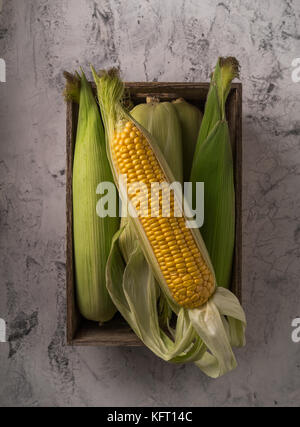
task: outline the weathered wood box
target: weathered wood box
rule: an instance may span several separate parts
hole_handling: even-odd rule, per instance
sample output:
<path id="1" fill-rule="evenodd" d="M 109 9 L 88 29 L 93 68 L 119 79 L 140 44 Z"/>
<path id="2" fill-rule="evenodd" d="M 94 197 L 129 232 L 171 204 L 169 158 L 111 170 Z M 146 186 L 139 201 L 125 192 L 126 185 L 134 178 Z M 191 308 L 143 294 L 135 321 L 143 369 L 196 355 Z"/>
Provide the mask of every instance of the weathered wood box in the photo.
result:
<path id="1" fill-rule="evenodd" d="M 68 345 L 95 346 L 139 346 L 143 345 L 120 315 L 116 315 L 114 319 L 101 327 L 96 323 L 87 321 L 81 317 L 76 305 L 73 245 L 72 174 L 72 168 L 78 116 L 78 105 L 68 101 L 67 108 L 67 184 L 66 188 L 67 192 L 67 257 L 66 261 L 67 273 L 66 281 L 67 291 L 67 341 Z M 231 290 L 241 299 L 242 271 L 242 85 L 238 83 L 233 85 L 227 101 L 227 116 L 230 130 L 234 161 L 236 193 L 236 241 Z M 172 100 L 182 97 L 204 110 L 205 103 L 209 88 L 209 83 L 127 83 L 126 86 L 129 91 L 134 104 L 144 103 L 147 95 L 156 95 L 165 100 Z"/>

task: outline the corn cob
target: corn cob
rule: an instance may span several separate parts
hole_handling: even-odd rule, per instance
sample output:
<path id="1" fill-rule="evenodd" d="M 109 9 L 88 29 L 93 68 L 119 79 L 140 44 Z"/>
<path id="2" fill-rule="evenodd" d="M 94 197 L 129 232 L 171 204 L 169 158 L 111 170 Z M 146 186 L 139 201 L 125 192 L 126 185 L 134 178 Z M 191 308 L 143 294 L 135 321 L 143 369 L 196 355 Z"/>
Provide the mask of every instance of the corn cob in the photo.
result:
<path id="1" fill-rule="evenodd" d="M 153 250 L 163 275 L 176 302 L 180 305 L 187 308 L 196 308 L 205 303 L 214 291 L 214 279 L 200 252 L 192 233 L 186 226 L 184 217 L 176 218 L 174 214 L 174 208 L 177 208 L 174 194 L 171 194 L 170 199 L 171 217 L 167 218 L 162 216 L 162 197 L 160 201 L 160 211 L 158 217 L 140 215 L 139 219 Z M 149 203 L 151 207 L 151 183 L 166 183 L 167 179 L 147 139 L 135 125 L 132 121 L 128 121 L 115 136 L 113 141 L 112 156 L 116 170 L 118 175 L 127 174 L 128 185 L 139 181 L 145 183 L 148 189 L 148 194 L 141 202 L 141 207 L 148 209 Z M 128 198 L 132 200 L 134 196 L 130 194 Z"/>
<path id="2" fill-rule="evenodd" d="M 93 69 L 94 77 L 98 91 L 98 96 L 107 132 L 108 153 L 116 184 L 125 174 L 129 185 L 136 182 L 142 182 L 147 186 L 148 194 L 141 202 L 141 210 L 134 222 L 138 235 L 142 236 L 140 240 L 145 256 L 150 263 L 159 282 L 163 287 L 166 293 L 173 298 L 177 305 L 186 308 L 197 308 L 204 304 L 214 292 L 216 286 L 214 272 L 199 232 L 188 228 L 182 210 L 174 194 L 170 194 L 170 217 L 163 217 L 162 212 L 162 197 L 159 198 L 159 209 L 154 213 L 154 217 L 144 212 L 152 208 L 149 194 L 153 183 L 165 183 L 169 184 L 174 181 L 171 173 L 164 159 L 155 143 L 151 138 L 150 134 L 125 112 L 120 104 L 124 89 L 122 84 L 115 72 L 107 73 L 100 78 Z M 119 188 L 122 201 L 127 197 L 132 203 L 134 195 L 124 193 L 124 187 L 122 184 Z M 179 217 L 173 213 L 179 210 L 183 214 Z"/>
<path id="3" fill-rule="evenodd" d="M 131 116 L 151 134 L 155 139 L 171 171 L 178 182 L 182 183 L 183 175 L 182 146 L 182 135 L 181 128 L 175 108 L 170 102 L 160 102 L 160 98 L 147 96 L 146 103 L 136 105 L 130 112 Z M 164 294 L 160 290 L 158 302 L 160 323 L 167 327 L 172 315 L 172 311 L 169 303 Z M 127 230 L 122 233 L 119 240 L 120 248 L 123 255 L 128 261 L 128 249 L 132 248 L 133 236 L 136 241 L 136 235 L 131 225 L 129 225 L 133 235 Z M 126 225 L 127 217 L 122 222 L 121 226 Z"/>
<path id="4" fill-rule="evenodd" d="M 129 243 L 130 249 L 125 265 L 120 252 L 121 236 L 132 227 L 122 228 L 114 237 L 107 265 L 107 287 L 111 296 L 119 311 L 146 346 L 164 360 L 176 363 L 193 362 L 210 377 L 216 378 L 223 375 L 236 367 L 236 361 L 230 345 L 242 346 L 245 342 L 244 336 L 246 321 L 244 313 L 236 298 L 230 291 L 218 287 L 206 304 L 200 306 L 201 302 L 191 303 L 178 298 L 176 303 L 174 294 L 170 288 L 179 275 L 179 270 L 184 266 L 177 266 L 173 255 L 185 254 L 185 246 L 190 244 L 185 237 L 185 225 L 174 227 L 172 214 L 166 224 L 160 222 L 166 220 L 160 215 L 156 218 L 151 218 L 146 215 L 129 218 L 140 241 L 134 243 L 135 236 Z M 125 111 L 120 103 L 124 89 L 115 72 L 104 73 L 100 79 L 94 71 L 94 76 L 98 89 L 98 95 L 107 134 L 107 150 L 116 185 L 121 174 L 121 168 L 126 172 L 136 174 L 136 168 L 141 168 L 148 189 L 153 178 L 148 176 L 150 164 L 156 181 L 163 179 L 171 183 L 175 179 L 151 136 Z M 152 279 L 154 274 L 172 309 L 177 315 L 176 331 L 169 327 L 170 337 L 160 327 L 158 318 L 157 301 L 158 296 L 156 282 Z M 212 276 L 215 288 L 214 270 L 199 232 L 190 231 L 205 265 Z M 176 231 L 175 238 L 180 240 L 183 234 L 182 246 L 176 245 L 170 247 L 168 240 L 170 227 Z M 170 275 L 171 280 L 168 287 L 161 266 L 171 261 L 170 267 L 174 269 Z M 123 181 L 119 181 L 120 194 L 123 202 L 128 194 L 124 189 Z M 137 151 L 135 144 L 142 144 L 139 148 L 145 151 L 139 155 L 144 157 L 133 158 Z M 174 205 L 177 203 L 179 193 L 175 192 Z M 155 246 L 162 259 L 154 254 Z M 141 201 L 149 206 L 149 198 Z M 184 289 L 184 282 L 178 285 Z M 169 253 L 171 259 L 165 260 Z M 177 247 L 180 251 L 173 254 Z"/>
<path id="5" fill-rule="evenodd" d="M 184 182 L 188 182 L 190 177 L 194 154 L 196 146 L 200 128 L 203 116 L 201 111 L 195 106 L 187 102 L 183 98 L 179 98 L 172 103 L 177 113 L 182 132 L 182 138 L 183 170 L 183 174 Z"/>
<path id="6" fill-rule="evenodd" d="M 66 98 L 79 103 L 79 114 L 73 166 L 73 222 L 76 294 L 78 304 L 80 312 L 86 319 L 96 321 L 101 323 L 110 320 L 114 315 L 116 311 L 105 285 L 106 280 L 105 275 L 106 264 L 110 249 L 112 238 L 119 228 L 119 218 L 101 218 L 97 216 L 96 209 L 98 198 L 96 191 L 99 184 L 104 181 L 114 181 L 106 154 L 104 130 L 98 108 L 90 85 L 83 73 L 80 79 L 66 73 L 67 81 Z"/>
<path id="7" fill-rule="evenodd" d="M 166 158 L 171 171 L 178 182 L 182 182 L 183 180 L 182 142 L 182 136 L 181 127 L 175 107 L 171 102 L 161 102 L 157 97 L 147 97 L 146 104 L 140 104 L 134 107 L 130 113 L 132 117 L 154 137 L 165 158 Z"/>
<path id="8" fill-rule="evenodd" d="M 230 286 L 235 237 L 235 196 L 233 162 L 229 130 L 225 112 L 225 105 L 231 86 L 232 81 L 239 74 L 239 64 L 235 58 L 229 57 L 219 59 L 213 75 L 207 100 L 194 158 L 190 180 L 193 184 L 200 182 L 205 182 L 205 220 L 201 232 L 213 264 L 218 285 L 226 288 Z"/>

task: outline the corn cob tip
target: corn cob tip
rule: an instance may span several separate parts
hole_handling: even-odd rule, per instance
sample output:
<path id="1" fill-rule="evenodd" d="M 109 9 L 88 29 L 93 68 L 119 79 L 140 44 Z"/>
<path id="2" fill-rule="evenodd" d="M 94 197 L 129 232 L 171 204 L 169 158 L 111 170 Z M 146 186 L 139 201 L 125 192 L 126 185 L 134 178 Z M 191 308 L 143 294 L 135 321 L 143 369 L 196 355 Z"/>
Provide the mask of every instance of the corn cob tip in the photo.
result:
<path id="1" fill-rule="evenodd" d="M 97 73 L 94 67 L 91 64 L 91 68 L 95 83 L 97 87 L 98 100 L 103 114 L 103 118 L 107 128 L 111 127 L 107 122 L 111 120 L 105 120 L 111 118 L 116 119 L 117 111 L 119 107 L 119 103 L 123 102 L 125 88 L 123 83 L 120 78 L 120 71 L 116 68 L 112 68 L 108 70 L 102 70 Z M 113 119 L 110 125 L 113 125 Z"/>
<path id="2" fill-rule="evenodd" d="M 93 66 L 94 65 L 90 65 L 95 81 L 99 81 L 101 78 L 108 79 L 112 79 L 117 78 L 115 79 L 120 79 L 120 69 L 116 67 L 113 67 L 107 70 L 100 70 L 97 72 Z"/>
<path id="3" fill-rule="evenodd" d="M 224 80 L 229 82 L 229 83 L 235 78 L 239 78 L 240 69 L 240 65 L 238 61 L 235 57 L 220 57 L 219 60 L 219 64 L 223 74 L 224 74 Z"/>
<path id="4" fill-rule="evenodd" d="M 84 71 L 82 67 L 80 67 L 80 75 L 78 72 L 77 74 L 80 80 L 81 86 L 83 88 L 88 88 L 88 86 L 91 90 L 90 84 Z"/>
<path id="5" fill-rule="evenodd" d="M 232 80 L 239 77 L 240 66 L 238 60 L 234 57 L 219 57 L 218 61 L 214 71 L 212 75 L 212 85 L 217 88 L 217 92 L 218 94 L 222 120 L 225 120 L 225 105 L 231 86 Z"/>
<path id="6" fill-rule="evenodd" d="M 80 92 L 81 80 L 79 75 L 76 71 L 75 75 L 64 70 L 63 75 L 66 80 L 66 85 L 63 94 L 64 97 L 66 102 L 69 101 L 73 101 L 79 104 Z"/>
<path id="7" fill-rule="evenodd" d="M 86 77 L 86 75 L 82 67 L 80 67 L 81 77 L 82 79 L 87 80 Z M 76 74 L 79 75 L 79 73 Z"/>
<path id="8" fill-rule="evenodd" d="M 184 98 L 181 97 L 171 102 L 174 104 L 179 104 L 185 102 L 186 102 Z"/>
<path id="9" fill-rule="evenodd" d="M 98 82 L 99 76 L 94 67 L 91 63 L 90 66 L 90 67 L 93 77 L 95 81 L 95 84 L 97 80 Z"/>
<path id="10" fill-rule="evenodd" d="M 116 67 L 113 67 L 111 68 L 106 71 L 104 70 L 100 71 L 100 74 L 104 75 L 106 74 L 111 78 L 120 78 L 120 69 Z"/>
<path id="11" fill-rule="evenodd" d="M 223 68 L 229 67 L 232 71 L 232 73 L 234 76 L 234 78 L 239 78 L 240 66 L 239 62 L 238 61 L 235 57 L 220 57 L 219 59 L 220 63 L 220 67 Z"/>
<path id="12" fill-rule="evenodd" d="M 96 84 L 97 86 L 102 83 L 109 83 L 108 87 L 121 86 L 122 84 L 122 88 L 124 86 L 121 80 L 120 75 L 120 71 L 117 67 L 113 67 L 107 70 L 100 70 L 97 72 L 93 66 L 94 65 L 90 65 L 91 70 Z"/>
<path id="13" fill-rule="evenodd" d="M 156 104 L 160 103 L 160 99 L 158 97 L 154 96 L 147 96 L 146 101 L 147 104 Z"/>
<path id="14" fill-rule="evenodd" d="M 105 70 L 100 70 L 96 71 L 96 70 L 92 64 L 90 64 L 90 68 L 92 72 L 93 77 L 96 85 L 98 85 L 100 83 L 100 79 L 104 76 L 105 76 L 106 72 Z"/>

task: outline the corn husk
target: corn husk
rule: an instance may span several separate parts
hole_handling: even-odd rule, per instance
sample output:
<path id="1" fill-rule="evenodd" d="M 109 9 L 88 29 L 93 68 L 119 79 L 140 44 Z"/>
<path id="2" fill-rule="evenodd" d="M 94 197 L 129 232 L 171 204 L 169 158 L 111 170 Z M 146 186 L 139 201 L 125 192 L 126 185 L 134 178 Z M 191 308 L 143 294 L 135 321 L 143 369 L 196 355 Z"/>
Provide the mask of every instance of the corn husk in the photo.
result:
<path id="1" fill-rule="evenodd" d="M 80 90 L 76 91 L 76 78 L 67 74 L 68 82 L 65 96 L 79 102 L 79 114 L 73 166 L 73 224 L 76 291 L 77 302 L 80 312 L 86 319 L 96 321 L 101 323 L 109 320 L 114 316 L 116 309 L 107 291 L 105 274 L 107 260 L 110 250 L 112 238 L 119 228 L 119 218 L 101 218 L 97 215 L 96 208 L 99 196 L 95 193 L 100 182 L 113 181 L 112 175 L 106 153 L 104 130 L 98 108 L 90 85 L 87 81 L 83 72 L 80 81 Z"/>
<path id="2" fill-rule="evenodd" d="M 178 314 L 178 318 L 176 330 L 171 331 L 173 336 L 171 337 L 160 327 L 157 300 L 159 295 L 158 290 L 153 273 L 138 243 L 133 251 L 126 265 L 119 249 L 118 240 L 124 229 L 121 229 L 115 236 L 112 246 L 107 266 L 107 285 L 114 302 L 122 315 L 130 325 L 136 334 L 148 348 L 152 350 L 156 355 L 166 361 L 177 363 L 199 360 L 205 352 L 206 348 L 202 341 L 197 337 L 186 313 L 182 308 Z"/>
<path id="3" fill-rule="evenodd" d="M 233 78 L 237 77 L 239 66 L 235 58 L 220 58 L 213 75 L 196 149 L 193 164 L 190 181 L 194 184 L 198 182 L 204 182 L 205 188 L 204 223 L 201 232 L 215 269 L 218 286 L 229 288 L 231 282 L 232 264 L 235 240 L 235 194 L 232 153 L 228 125 L 225 114 L 225 106 Z"/>
<path id="4" fill-rule="evenodd" d="M 130 115 L 144 128 L 148 131 L 155 140 L 166 160 L 173 175 L 178 182 L 182 183 L 183 179 L 182 143 L 182 135 L 180 123 L 175 108 L 171 102 L 160 102 L 158 98 L 154 97 L 147 97 L 147 104 L 139 104 L 131 110 Z"/>
<path id="5" fill-rule="evenodd" d="M 245 315 L 236 298 L 232 293 L 225 289 L 217 289 L 213 296 L 199 309 L 189 310 L 181 307 L 176 304 L 169 293 L 150 245 L 143 229 L 139 225 L 137 218 L 130 217 L 128 222 L 132 224 L 139 242 L 134 239 L 130 242 L 131 249 L 127 254 L 125 263 L 119 247 L 120 237 L 124 231 L 124 227 L 115 235 L 107 265 L 107 287 L 114 302 L 120 312 L 143 342 L 157 355 L 163 359 L 176 363 L 195 362 L 203 372 L 212 377 L 218 377 L 235 368 L 236 362 L 231 345 L 244 345 Z M 97 86 L 98 97 L 106 128 L 108 157 L 110 157 L 110 146 L 121 121 L 131 119 L 148 140 L 169 182 L 174 182 L 174 177 L 155 141 L 150 134 L 126 112 L 121 104 L 124 88 L 115 71 L 104 73 L 99 77 L 93 69 L 94 78 Z M 169 334 L 160 328 L 157 302 L 158 298 L 158 284 L 173 311 L 178 316 L 176 328 L 169 328 Z M 211 271 L 213 268 L 200 234 L 198 230 L 193 231 L 194 237 Z M 122 187 L 119 187 L 121 200 L 125 199 Z M 118 176 L 114 170 L 115 181 L 118 186 Z M 113 162 L 110 158 L 113 171 Z"/>
<path id="6" fill-rule="evenodd" d="M 176 110 L 179 121 L 181 126 L 182 136 L 183 169 L 183 176 L 184 182 L 188 182 L 190 177 L 193 160 L 194 155 L 198 137 L 201 124 L 203 116 L 202 112 L 195 106 L 187 102 L 183 98 L 179 98 L 172 103 Z"/>

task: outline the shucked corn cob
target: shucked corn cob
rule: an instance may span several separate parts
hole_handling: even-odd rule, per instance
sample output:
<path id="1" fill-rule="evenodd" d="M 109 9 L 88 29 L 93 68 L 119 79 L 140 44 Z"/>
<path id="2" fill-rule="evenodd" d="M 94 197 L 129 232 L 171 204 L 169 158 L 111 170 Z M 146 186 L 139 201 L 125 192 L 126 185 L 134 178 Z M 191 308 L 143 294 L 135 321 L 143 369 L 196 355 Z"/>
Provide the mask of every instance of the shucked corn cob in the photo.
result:
<path id="1" fill-rule="evenodd" d="M 146 138 L 132 121 L 128 121 L 114 137 L 112 151 L 112 156 L 117 174 L 126 174 L 128 184 L 142 182 L 147 185 L 148 193 L 141 201 L 141 208 L 146 210 L 140 212 L 139 220 L 151 245 L 160 268 L 175 301 L 180 305 L 186 308 L 197 308 L 206 302 L 214 291 L 214 278 L 212 273 L 203 258 L 191 231 L 186 225 L 184 217 L 174 217 L 174 208 L 177 208 L 174 194 L 170 194 L 170 217 L 162 217 L 162 194 L 159 200 L 159 211 L 155 212 L 156 217 L 147 214 L 147 210 L 151 211 L 151 183 L 167 183 L 167 178 Z M 128 195 L 130 199 L 134 200 L 134 195 Z"/>
<path id="2" fill-rule="evenodd" d="M 168 102 L 160 102 L 160 98 L 147 96 L 146 103 L 138 104 L 130 111 L 130 115 L 144 128 L 148 131 L 155 140 L 163 155 L 176 181 L 182 183 L 183 179 L 182 137 L 182 133 L 180 124 L 176 110 L 172 103 Z M 128 224 L 129 227 L 121 235 L 119 241 L 120 248 L 124 256 L 125 253 L 125 259 L 129 259 L 128 254 L 133 248 L 132 243 L 136 241 L 136 234 L 132 226 Z M 164 294 L 159 291 L 158 303 L 160 324 L 167 327 L 172 315 L 172 310 L 168 301 Z M 124 218 L 121 225 L 126 225 L 129 220 Z M 144 264 L 144 259 L 139 262 Z"/>

